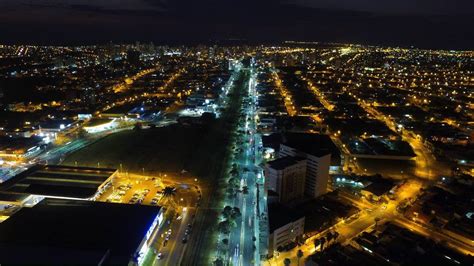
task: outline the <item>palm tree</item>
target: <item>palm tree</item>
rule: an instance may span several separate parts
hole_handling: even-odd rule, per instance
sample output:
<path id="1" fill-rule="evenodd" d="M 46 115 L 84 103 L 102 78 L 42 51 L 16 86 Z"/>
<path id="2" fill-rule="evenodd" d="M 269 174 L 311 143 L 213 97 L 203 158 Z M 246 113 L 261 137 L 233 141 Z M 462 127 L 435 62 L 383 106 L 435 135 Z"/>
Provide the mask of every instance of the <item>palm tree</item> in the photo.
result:
<path id="1" fill-rule="evenodd" d="M 176 207 L 177 205 L 175 201 L 175 198 L 177 191 L 175 187 L 173 187 L 168 186 L 164 188 L 162 193 L 163 193 L 162 197 L 160 200 L 160 202 L 163 206 Z"/>
<path id="2" fill-rule="evenodd" d="M 318 238 L 314 240 L 314 243 L 316 249 L 321 243 L 320 239 Z"/>
<path id="3" fill-rule="evenodd" d="M 285 266 L 289 266 L 291 264 L 291 260 L 289 258 L 285 258 L 284 260 L 284 264 Z"/>
<path id="4" fill-rule="evenodd" d="M 326 239 L 327 238 L 323 237 L 320 239 L 321 243 L 321 251 L 323 251 L 324 247 L 325 242 L 326 244 Z"/>
<path id="5" fill-rule="evenodd" d="M 329 243 L 334 239 L 334 238 L 333 234 L 331 233 L 333 232 L 329 232 L 326 236 L 328 244 Z"/>
<path id="6" fill-rule="evenodd" d="M 378 217 L 375 217 L 374 219 L 375 223 L 375 227 L 376 227 L 378 226 L 378 222 L 382 219 Z"/>
<path id="7" fill-rule="evenodd" d="M 297 252 L 298 266 L 299 266 L 300 259 L 303 257 L 303 253 L 301 249 L 300 248 Z"/>

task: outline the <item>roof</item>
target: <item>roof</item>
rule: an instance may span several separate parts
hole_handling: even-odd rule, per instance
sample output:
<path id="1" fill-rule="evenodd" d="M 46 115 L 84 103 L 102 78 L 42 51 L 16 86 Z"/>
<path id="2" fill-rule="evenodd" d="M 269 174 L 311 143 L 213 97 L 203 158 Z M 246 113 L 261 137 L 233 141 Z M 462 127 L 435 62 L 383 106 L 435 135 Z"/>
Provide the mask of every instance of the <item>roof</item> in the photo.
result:
<path id="1" fill-rule="evenodd" d="M 21 203 L 27 199 L 29 195 L 14 193 L 10 193 L 0 192 L 0 202 L 7 203 L 17 204 Z"/>
<path id="2" fill-rule="evenodd" d="M 304 215 L 300 215 L 298 214 L 290 208 L 278 203 L 273 203 L 268 205 L 268 212 L 269 228 L 269 232 L 271 233 L 275 231 L 275 230 L 288 224 L 296 221 L 304 217 Z"/>
<path id="3" fill-rule="evenodd" d="M 102 262 L 107 265 L 114 264 L 126 265 L 141 243 L 150 227 L 160 211 L 159 207 L 120 204 L 86 201 L 80 201 L 56 199 L 46 199 L 32 208 L 23 208 L 7 220 L 0 224 L 0 264 L 43 264 L 47 265 L 56 264 L 66 265 L 72 262 L 79 264 L 96 265 Z"/>
<path id="4" fill-rule="evenodd" d="M 113 119 L 103 118 L 92 118 L 84 124 L 84 127 L 89 128 L 104 125 L 108 124 L 114 121 Z"/>
<path id="5" fill-rule="evenodd" d="M 38 195 L 77 198 L 90 198 L 95 194 L 101 185 L 105 182 L 115 173 L 116 169 L 102 168 L 79 167 L 54 165 L 36 165 L 29 169 L 12 178 L 0 185 L 0 191 L 9 192 Z"/>
<path id="6" fill-rule="evenodd" d="M 266 136 L 262 136 L 263 146 L 272 148 L 279 151 L 280 143 L 303 152 L 319 157 L 329 154 L 331 154 L 331 160 L 333 165 L 340 165 L 340 152 L 336 145 L 332 142 L 331 138 L 327 135 L 309 133 L 289 132 L 284 133 L 276 133 Z"/>
<path id="7" fill-rule="evenodd" d="M 267 162 L 268 165 L 272 168 L 278 170 L 282 170 L 288 167 L 296 164 L 304 160 L 305 160 L 305 158 L 292 156 L 284 156 L 286 157 L 279 158 L 272 161 Z"/>
<path id="8" fill-rule="evenodd" d="M 391 190 L 395 185 L 395 184 L 392 180 L 384 179 L 380 179 L 373 182 L 363 189 L 365 191 L 367 191 L 377 196 L 380 196 L 385 194 Z"/>
<path id="9" fill-rule="evenodd" d="M 282 144 L 298 150 L 305 153 L 318 157 L 324 156 L 338 150 L 328 135 L 324 135 L 308 133 L 285 133 L 282 137 Z"/>

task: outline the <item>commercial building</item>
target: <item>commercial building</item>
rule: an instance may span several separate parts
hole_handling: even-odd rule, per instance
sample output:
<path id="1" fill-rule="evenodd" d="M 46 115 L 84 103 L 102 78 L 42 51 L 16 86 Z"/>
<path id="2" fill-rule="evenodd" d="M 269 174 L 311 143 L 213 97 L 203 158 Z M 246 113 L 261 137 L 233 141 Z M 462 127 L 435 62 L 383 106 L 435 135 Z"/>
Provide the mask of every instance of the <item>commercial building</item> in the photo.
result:
<path id="1" fill-rule="evenodd" d="M 90 120 L 83 126 L 84 130 L 89 133 L 98 133 L 107 130 L 115 128 L 117 124 L 115 120 L 115 117 L 114 119 L 102 118 L 94 118 Z"/>
<path id="2" fill-rule="evenodd" d="M 272 257 L 276 251 L 284 249 L 284 247 L 292 243 L 294 243 L 303 235 L 304 231 L 305 220 L 305 216 L 298 214 L 291 209 L 280 204 L 269 204 L 268 207 L 269 232 L 268 243 L 268 257 Z"/>
<path id="3" fill-rule="evenodd" d="M 45 121 L 44 121 L 39 124 L 38 135 L 43 138 L 45 142 L 49 142 L 52 140 L 56 139 L 56 138 L 60 132 L 70 132 L 75 129 L 77 129 L 79 125 L 78 121 L 75 121 L 71 119 L 49 119 Z"/>
<path id="4" fill-rule="evenodd" d="M 110 185 L 118 171 L 114 169 L 64 166 L 60 165 L 36 165 L 1 184 L 0 187 L 0 192 L 25 194 L 45 197 L 79 199 L 95 199 L 106 187 Z"/>
<path id="5" fill-rule="evenodd" d="M 338 167 L 340 164 L 340 152 L 329 137 L 326 135 L 307 133 L 293 133 L 277 134 L 273 134 L 266 137 L 261 137 L 265 148 L 271 148 L 277 150 L 278 157 L 280 158 L 288 156 L 296 156 L 305 158 L 307 165 L 305 183 L 305 194 L 310 197 L 317 197 L 327 192 L 327 188 L 329 179 L 329 168 L 333 166 Z"/>
<path id="6" fill-rule="evenodd" d="M 361 194 L 366 198 L 371 201 L 376 202 L 383 200 L 387 200 L 389 199 L 389 195 L 392 194 L 394 188 L 396 184 L 393 180 L 381 178 L 377 180 L 372 182 L 361 190 Z"/>
<path id="7" fill-rule="evenodd" d="M 278 199 L 280 203 L 286 203 L 292 200 L 298 199 L 304 197 L 304 192 L 306 172 L 306 168 L 307 164 L 305 159 L 301 157 L 286 156 L 269 162 L 265 166 L 264 172 L 265 176 L 265 189 L 276 192 L 278 195 Z"/>
<path id="8" fill-rule="evenodd" d="M 23 208 L 0 224 L 0 263 L 7 265 L 17 264 L 30 265 L 34 264 L 51 265 L 66 265 L 70 264 L 87 265 L 134 265 L 141 264 L 151 244 L 152 234 L 159 226 L 164 218 L 161 208 L 157 207 L 108 203 L 88 201 L 81 201 L 58 199 L 46 199 L 31 208 Z"/>
<path id="9" fill-rule="evenodd" d="M 295 146 L 290 143 L 286 143 L 284 144 L 280 144 L 280 150 L 279 155 L 280 157 L 287 156 L 300 156 L 306 158 L 307 162 L 306 176 L 305 181 L 305 195 L 312 197 L 317 197 L 327 192 L 327 189 L 329 177 L 329 170 L 331 158 L 331 154 L 325 150 L 314 149 L 310 146 L 305 147 L 299 145 Z"/>

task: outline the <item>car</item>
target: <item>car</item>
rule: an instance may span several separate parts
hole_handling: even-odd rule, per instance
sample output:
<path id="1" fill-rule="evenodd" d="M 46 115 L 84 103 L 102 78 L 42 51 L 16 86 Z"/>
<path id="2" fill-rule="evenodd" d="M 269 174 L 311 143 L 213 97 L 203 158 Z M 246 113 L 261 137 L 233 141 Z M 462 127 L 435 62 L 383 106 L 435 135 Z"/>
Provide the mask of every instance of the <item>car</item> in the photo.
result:
<path id="1" fill-rule="evenodd" d="M 182 239 L 182 243 L 185 244 L 187 243 L 187 237 L 185 237 Z"/>
<path id="2" fill-rule="evenodd" d="M 160 260 L 163 258 L 163 254 L 161 252 L 157 254 L 157 259 Z"/>

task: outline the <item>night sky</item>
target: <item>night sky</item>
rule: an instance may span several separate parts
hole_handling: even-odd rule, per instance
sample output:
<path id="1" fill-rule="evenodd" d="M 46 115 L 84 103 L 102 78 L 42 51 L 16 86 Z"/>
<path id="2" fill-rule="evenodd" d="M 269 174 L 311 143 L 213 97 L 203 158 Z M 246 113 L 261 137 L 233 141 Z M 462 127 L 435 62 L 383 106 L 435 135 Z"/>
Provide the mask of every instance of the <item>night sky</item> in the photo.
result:
<path id="1" fill-rule="evenodd" d="M 0 0 L 0 43 L 60 44 L 78 44 L 101 43 L 111 41 L 119 42 L 152 41 L 157 43 L 184 44 L 204 43 L 227 40 L 242 40 L 252 43 L 262 42 L 269 43 L 287 40 L 360 43 L 399 46 L 412 46 L 425 48 L 464 49 L 472 50 L 474 46 L 474 1 L 470 0 L 289 0 L 282 1 L 271 0 L 93 0 Z"/>

